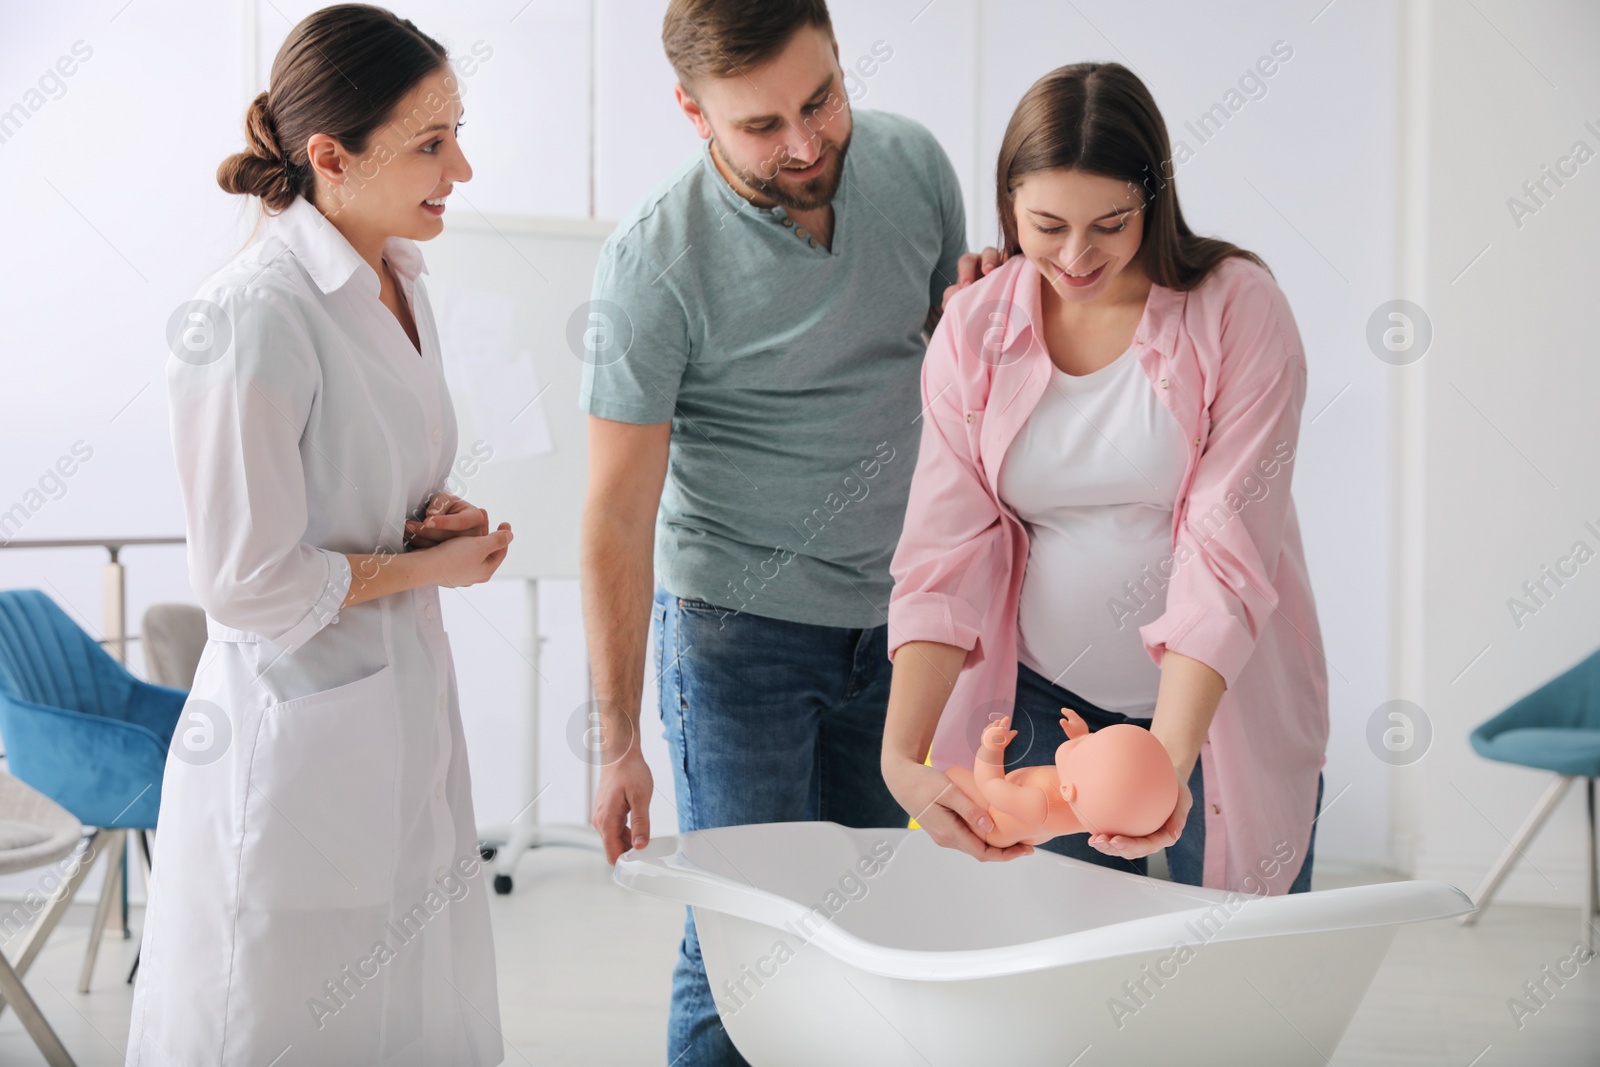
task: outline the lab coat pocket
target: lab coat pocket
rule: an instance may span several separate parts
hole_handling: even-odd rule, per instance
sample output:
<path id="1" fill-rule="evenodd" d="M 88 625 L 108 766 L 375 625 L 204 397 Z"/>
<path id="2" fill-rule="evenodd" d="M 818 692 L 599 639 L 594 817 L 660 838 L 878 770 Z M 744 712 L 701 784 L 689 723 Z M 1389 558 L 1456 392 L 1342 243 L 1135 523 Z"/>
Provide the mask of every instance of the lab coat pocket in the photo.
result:
<path id="1" fill-rule="evenodd" d="M 392 897 L 397 833 L 398 702 L 392 668 L 387 665 L 367 677 L 331 689 L 270 705 L 263 713 L 250 767 L 241 864 L 242 904 L 263 910 L 364 908 L 384 904 Z"/>

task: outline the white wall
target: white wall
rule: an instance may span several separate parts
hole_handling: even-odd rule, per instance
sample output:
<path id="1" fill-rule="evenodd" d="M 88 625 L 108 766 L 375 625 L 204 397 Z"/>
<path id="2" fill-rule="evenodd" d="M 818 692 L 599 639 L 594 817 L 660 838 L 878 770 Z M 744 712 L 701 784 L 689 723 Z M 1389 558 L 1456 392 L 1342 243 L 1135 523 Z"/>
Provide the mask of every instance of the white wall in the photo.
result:
<path id="1" fill-rule="evenodd" d="M 1413 609 L 1406 619 L 1405 696 L 1420 703 L 1434 730 L 1433 750 L 1406 775 L 1396 828 L 1420 875 L 1441 877 L 1472 891 L 1552 776 L 1478 758 L 1465 740 L 1477 724 L 1595 651 L 1600 641 L 1600 581 L 1591 562 L 1538 605 L 1521 591 L 1581 541 L 1600 549 L 1584 522 L 1600 522 L 1600 476 L 1593 463 L 1600 441 L 1593 401 L 1600 387 L 1592 321 L 1600 230 L 1600 161 L 1588 161 L 1519 223 L 1507 203 L 1513 197 L 1535 206 L 1521 187 L 1582 143 L 1600 154 L 1599 8 L 1580 2 L 1530 5 L 1480 0 L 1473 5 L 1420 4 L 1408 26 L 1407 87 L 1428 120 L 1412 130 L 1420 146 L 1408 193 L 1424 208 L 1406 247 L 1408 284 L 1397 293 L 1419 302 L 1433 322 L 1434 342 L 1424 359 L 1408 368 L 1404 448 L 1417 459 L 1403 534 L 1415 560 L 1400 576 Z M 1502 891 L 1502 899 L 1578 903 L 1584 890 L 1581 784 L 1555 814 Z M 1507 603 L 1515 596 L 1538 608 L 1518 626 Z"/>
<path id="2" fill-rule="evenodd" d="M 1394 694 L 1391 447 L 1385 433 L 1396 376 L 1366 350 L 1363 329 L 1373 308 L 1396 293 L 1398 13 L 1387 0 L 1310 3 L 1232 2 L 1199 7 L 1097 0 L 836 0 L 833 18 L 846 63 L 884 41 L 894 54 L 863 86 L 857 105 L 903 111 L 935 131 L 963 179 L 973 246 L 993 240 L 993 156 L 1016 98 L 1052 66 L 1085 59 L 1121 59 L 1146 77 L 1174 132 L 1215 103 L 1279 40 L 1294 50 L 1265 86 L 1178 173 L 1186 211 L 1198 230 L 1222 234 L 1264 255 L 1288 293 L 1307 343 L 1311 377 L 1295 485 L 1330 664 L 1334 727 L 1328 771 L 1329 814 L 1319 823 L 1319 857 L 1388 858 L 1390 772 L 1363 740 L 1367 715 Z M 0 393 L 0 509 L 19 499 L 55 458 L 83 439 L 95 456 L 18 534 L 22 537 L 181 533 L 181 514 L 167 441 L 162 375 L 166 315 L 245 238 L 250 222 L 212 180 L 217 162 L 241 145 L 241 117 L 290 23 L 314 5 L 298 2 L 208 4 L 193 0 L 108 0 L 65 8 L 19 7 L 0 37 L 0 107 L 7 107 L 80 39 L 94 54 L 0 149 L 0 208 L 9 256 L 0 262 L 5 387 Z M 485 45 L 493 54 L 465 79 L 468 127 L 463 136 L 477 176 L 461 193 L 469 210 L 565 217 L 616 217 L 698 144 L 671 100 L 671 75 L 659 46 L 661 0 L 456 5 L 430 0 L 400 10 L 461 54 Z M 521 787 L 504 741 L 530 691 L 525 659 L 498 646 L 526 646 L 532 632 L 519 593 L 485 589 L 452 608 L 451 629 L 476 627 L 470 599 L 498 629 L 457 645 L 484 821 L 507 814 Z M 543 598 L 545 755 L 558 751 L 550 732 L 586 699 L 575 590 L 554 588 Z M 98 557 L 92 553 L 0 553 L 0 587 L 39 585 L 98 625 Z M 132 617 L 155 599 L 189 599 L 178 550 L 129 552 Z M 576 758 L 556 757 L 544 815 L 582 822 L 588 775 Z M 655 709 L 645 707 L 646 739 L 663 793 L 671 791 Z M 1515 73 L 1516 55 L 1487 73 L 1490 88 Z M 672 811 L 658 802 L 653 823 L 671 829 Z M 1516 389 L 1480 384 L 1485 397 Z"/>

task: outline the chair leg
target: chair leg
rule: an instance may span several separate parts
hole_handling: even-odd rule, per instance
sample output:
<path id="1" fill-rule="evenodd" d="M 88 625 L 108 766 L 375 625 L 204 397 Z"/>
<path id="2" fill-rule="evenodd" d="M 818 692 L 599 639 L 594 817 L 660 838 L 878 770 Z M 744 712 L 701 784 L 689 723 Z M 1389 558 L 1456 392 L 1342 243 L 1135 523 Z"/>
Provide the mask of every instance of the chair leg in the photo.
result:
<path id="1" fill-rule="evenodd" d="M 0 998 L 15 1008 L 18 1019 L 43 1054 L 50 1067 L 75 1067 L 75 1063 L 23 984 L 20 977 L 4 957 L 0 954 Z"/>
<path id="2" fill-rule="evenodd" d="M 86 847 L 75 870 L 59 887 L 20 946 L 13 965 L 19 977 L 26 974 L 51 933 L 70 906 L 82 884 L 98 858 L 100 847 L 105 844 L 108 832 L 103 830 L 94 830 L 88 838 Z M 0 1013 L 4 1012 L 6 1005 L 0 1001 Z"/>
<path id="3" fill-rule="evenodd" d="M 131 873 L 129 866 L 128 854 L 132 851 L 132 843 L 129 836 L 125 831 L 124 836 L 122 861 L 119 865 L 119 876 L 117 880 L 114 917 L 116 925 L 112 928 L 119 930 L 122 939 L 127 940 L 132 936 L 129 924 L 129 897 L 128 890 Z"/>
<path id="4" fill-rule="evenodd" d="M 140 847 L 142 866 L 145 882 L 147 901 L 150 885 L 150 881 L 153 863 L 153 856 L 152 849 L 149 839 L 149 832 L 141 829 L 137 833 L 138 842 Z"/>
<path id="5" fill-rule="evenodd" d="M 149 837 L 149 832 L 141 829 L 137 833 L 145 885 L 147 905 L 148 910 L 151 888 L 153 857 Z M 137 973 L 142 953 L 142 948 L 137 951 L 126 980 L 126 984 L 132 984 Z"/>
<path id="6" fill-rule="evenodd" d="M 107 858 L 101 894 L 89 935 L 89 941 L 78 985 L 78 993 L 89 993 L 90 982 L 101 939 L 110 916 L 112 907 L 117 899 L 122 870 L 126 857 L 126 830 L 113 830 L 107 832 L 105 851 Z"/>
<path id="7" fill-rule="evenodd" d="M 1516 860 L 1522 856 L 1524 848 L 1538 832 L 1574 780 L 1574 776 L 1558 775 L 1532 810 L 1502 855 L 1472 898 L 1476 909 L 1462 916 L 1458 921 L 1463 926 L 1472 925 L 1487 907 Z"/>
<path id="8" fill-rule="evenodd" d="M 1597 861 L 1596 822 L 1596 779 L 1589 776 L 1586 780 L 1586 797 L 1587 819 L 1586 827 L 1587 889 L 1582 924 L 1581 943 L 1585 949 L 1592 952 L 1594 947 L 1594 921 L 1596 914 L 1600 912 L 1600 866 Z"/>

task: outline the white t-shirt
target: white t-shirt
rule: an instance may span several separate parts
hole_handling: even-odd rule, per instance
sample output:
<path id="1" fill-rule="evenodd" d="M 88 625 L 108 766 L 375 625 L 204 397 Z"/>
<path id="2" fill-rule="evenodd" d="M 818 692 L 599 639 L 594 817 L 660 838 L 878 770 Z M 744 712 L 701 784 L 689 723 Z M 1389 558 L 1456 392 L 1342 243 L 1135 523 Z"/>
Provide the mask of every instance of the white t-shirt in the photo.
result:
<path id="1" fill-rule="evenodd" d="M 998 481 L 1000 496 L 1027 525 L 1031 542 L 1019 605 L 1019 658 L 1026 666 L 1104 709 L 1143 719 L 1153 715 L 1160 675 L 1137 631 L 1165 611 L 1166 585 L 1159 563 L 1170 556 L 1172 513 L 1187 461 L 1187 442 L 1178 423 L 1159 400 L 1131 347 L 1109 365 L 1083 376 L 1069 375 L 1052 366 L 1051 382 L 1005 456 Z"/>

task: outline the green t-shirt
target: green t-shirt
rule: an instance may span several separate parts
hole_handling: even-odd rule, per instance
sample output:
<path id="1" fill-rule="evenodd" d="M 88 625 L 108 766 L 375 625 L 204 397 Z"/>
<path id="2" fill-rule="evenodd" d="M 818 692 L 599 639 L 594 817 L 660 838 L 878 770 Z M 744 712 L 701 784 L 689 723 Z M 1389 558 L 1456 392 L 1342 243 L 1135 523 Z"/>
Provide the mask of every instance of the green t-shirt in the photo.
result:
<path id="1" fill-rule="evenodd" d="M 589 311 L 580 405 L 589 415 L 636 424 L 672 423 L 669 465 L 658 517 L 654 558 L 656 579 L 675 595 L 772 618 L 851 628 L 883 625 L 892 583 L 889 566 L 901 529 L 921 428 L 920 370 L 926 347 L 920 335 L 931 306 L 938 306 L 966 247 L 964 211 L 957 177 L 943 150 L 921 124 L 891 113 L 857 110 L 837 198 L 831 250 L 802 237 L 783 208 L 760 209 L 739 196 L 716 169 L 707 145 L 625 215 L 602 249 Z"/>

